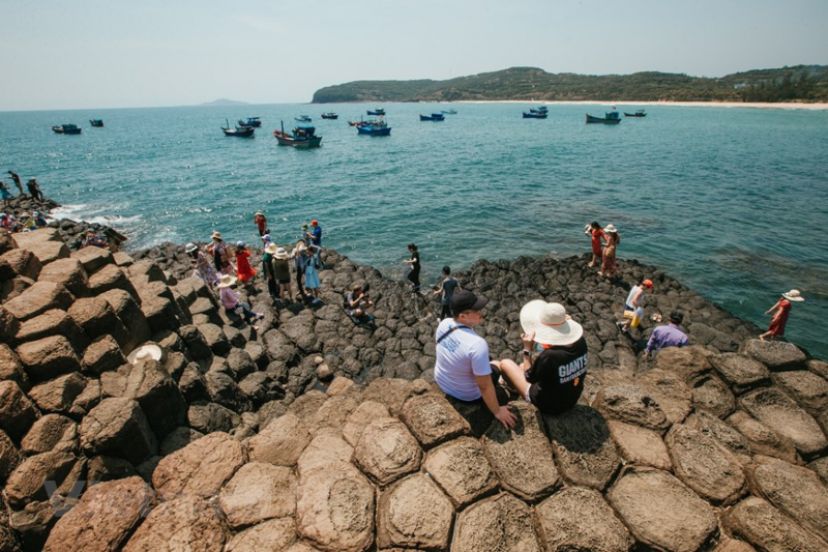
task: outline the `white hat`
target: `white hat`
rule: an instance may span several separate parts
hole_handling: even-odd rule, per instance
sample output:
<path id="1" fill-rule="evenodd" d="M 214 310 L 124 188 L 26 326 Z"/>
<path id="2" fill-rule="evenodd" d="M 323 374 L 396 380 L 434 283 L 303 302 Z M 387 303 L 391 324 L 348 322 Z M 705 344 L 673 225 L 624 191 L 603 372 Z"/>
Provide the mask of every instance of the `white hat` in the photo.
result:
<path id="1" fill-rule="evenodd" d="M 290 258 L 290 254 L 282 247 L 278 247 L 274 254 L 275 258 L 280 259 L 286 259 Z"/>
<path id="2" fill-rule="evenodd" d="M 277 253 L 278 249 L 279 249 L 275 243 L 271 242 L 265 247 L 265 252 L 271 255 L 273 255 Z"/>
<path id="3" fill-rule="evenodd" d="M 135 364 L 140 361 L 151 359 L 156 361 L 160 361 L 163 352 L 159 345 L 148 343 L 135 349 L 128 355 L 127 360 L 130 364 Z"/>
<path id="4" fill-rule="evenodd" d="M 781 295 L 786 299 L 796 302 L 801 302 L 805 301 L 805 298 L 801 296 L 800 290 L 793 289 L 788 292 Z"/>
<path id="5" fill-rule="evenodd" d="M 185 245 L 185 249 L 184 247 L 186 253 L 190 253 L 195 252 L 198 248 L 199 247 L 194 244 L 195 243 L 189 242 Z"/>
<path id="6" fill-rule="evenodd" d="M 542 300 L 533 300 L 522 307 L 520 314 L 520 322 L 524 332 L 534 331 L 534 341 L 548 345 L 569 345 L 580 339 L 583 334 L 583 329 L 581 325 L 573 320 L 567 315 L 564 307 L 558 303 L 548 303 Z"/>
<path id="7" fill-rule="evenodd" d="M 211 239 L 216 240 L 222 240 L 222 236 L 220 232 L 218 231 L 213 231 L 213 233 L 211 235 Z"/>
<path id="8" fill-rule="evenodd" d="M 231 275 L 226 274 L 221 276 L 219 283 L 217 286 L 219 288 L 225 288 L 230 287 L 236 284 L 237 278 Z"/>
<path id="9" fill-rule="evenodd" d="M 609 224 L 605 227 L 604 227 L 603 231 L 607 233 L 617 233 L 617 231 L 616 227 L 612 224 Z"/>

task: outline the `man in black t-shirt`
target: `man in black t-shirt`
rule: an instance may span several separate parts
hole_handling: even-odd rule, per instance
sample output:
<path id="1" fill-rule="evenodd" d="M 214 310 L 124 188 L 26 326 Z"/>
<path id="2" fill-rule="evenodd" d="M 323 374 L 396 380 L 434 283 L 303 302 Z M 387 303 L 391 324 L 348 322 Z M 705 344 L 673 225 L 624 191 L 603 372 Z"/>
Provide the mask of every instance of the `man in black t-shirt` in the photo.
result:
<path id="1" fill-rule="evenodd" d="M 451 309 L 451 301 L 453 294 L 459 283 L 456 279 L 451 276 L 451 268 L 447 265 L 442 268 L 443 279 L 439 285 L 434 291 L 434 295 L 441 295 L 441 309 L 440 320 L 454 316 Z"/>
<path id="2" fill-rule="evenodd" d="M 583 328 L 566 314 L 565 308 L 557 303 L 547 303 L 541 300 L 528 302 L 521 310 L 520 319 L 523 330 L 523 362 L 519 365 L 509 359 L 500 360 L 499 366 L 502 373 L 522 396 L 544 413 L 557 414 L 567 411 L 576 404 L 582 392 L 587 371 L 588 357 L 587 345 L 583 335 Z"/>

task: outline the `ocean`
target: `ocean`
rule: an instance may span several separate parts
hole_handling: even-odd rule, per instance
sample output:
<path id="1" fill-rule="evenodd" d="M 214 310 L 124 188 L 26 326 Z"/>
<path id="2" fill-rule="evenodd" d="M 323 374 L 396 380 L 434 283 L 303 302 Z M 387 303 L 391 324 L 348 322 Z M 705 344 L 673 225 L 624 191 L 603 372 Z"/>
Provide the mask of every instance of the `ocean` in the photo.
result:
<path id="1" fill-rule="evenodd" d="M 582 227 L 592 220 L 618 227 L 622 237 L 618 256 L 654 264 L 729 311 L 764 327 L 770 318 L 763 314 L 784 291 L 797 287 L 808 300 L 793 307 L 786 337 L 827 359 L 828 345 L 822 326 L 828 318 L 828 248 L 822 238 L 828 230 L 828 111 L 705 107 L 650 106 L 646 118 L 623 120 L 619 126 L 585 125 L 584 113 L 602 114 L 608 105 L 550 105 L 547 120 L 521 119 L 529 104 L 383 104 L 392 133 L 388 138 L 360 136 L 346 122 L 366 115 L 367 104 L 292 104 L 0 113 L 0 170 L 15 169 L 25 179 L 37 177 L 45 194 L 63 205 L 56 215 L 108 224 L 126 232 L 132 250 L 163 242 L 208 241 L 211 230 L 220 230 L 228 240 L 258 241 L 252 218 L 256 209 L 266 212 L 275 241 L 285 243 L 298 239 L 301 225 L 316 217 L 324 230 L 324 244 L 393 276 L 401 275 L 408 242 L 417 242 L 423 258 L 424 282 L 436 280 L 444 263 L 460 270 L 476 260 L 547 254 L 566 256 L 590 251 Z M 309 114 L 323 139 L 321 149 L 302 151 L 277 146 L 271 130 L 294 127 L 294 116 Z M 226 120 L 259 115 L 264 123 L 254 139 L 226 138 L 220 129 Z M 442 122 L 419 122 L 418 115 L 453 108 L 459 111 Z M 56 135 L 49 127 L 72 122 L 84 128 L 80 136 Z M 341 114 L 335 122 L 318 118 L 326 110 Z M 103 118 L 105 128 L 90 128 L 89 118 Z"/>

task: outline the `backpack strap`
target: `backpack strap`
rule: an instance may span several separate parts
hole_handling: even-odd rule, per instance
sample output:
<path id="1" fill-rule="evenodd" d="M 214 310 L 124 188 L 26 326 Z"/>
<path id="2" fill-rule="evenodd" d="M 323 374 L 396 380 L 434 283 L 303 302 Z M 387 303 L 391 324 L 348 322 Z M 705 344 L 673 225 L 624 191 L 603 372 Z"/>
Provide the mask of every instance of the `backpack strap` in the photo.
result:
<path id="1" fill-rule="evenodd" d="M 468 329 L 469 327 L 465 325 L 459 324 L 455 326 L 454 326 L 447 331 L 439 338 L 437 340 L 435 345 L 440 343 L 441 342 L 453 332 L 458 329 L 464 328 Z"/>

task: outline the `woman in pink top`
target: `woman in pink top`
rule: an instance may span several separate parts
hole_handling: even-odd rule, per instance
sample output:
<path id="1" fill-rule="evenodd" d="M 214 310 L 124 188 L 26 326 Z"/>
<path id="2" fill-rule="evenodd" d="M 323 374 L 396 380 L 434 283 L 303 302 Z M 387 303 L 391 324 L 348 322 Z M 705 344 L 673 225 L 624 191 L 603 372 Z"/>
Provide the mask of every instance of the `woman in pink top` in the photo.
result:
<path id="1" fill-rule="evenodd" d="M 237 313 L 237 309 L 241 309 L 241 315 L 248 324 L 263 317 L 263 313 L 257 313 L 252 311 L 249 304 L 240 301 L 238 295 L 230 288 L 236 283 L 237 279 L 230 275 L 223 275 L 220 280 L 218 287 L 220 291 L 220 301 L 225 310 L 229 312 Z"/>

